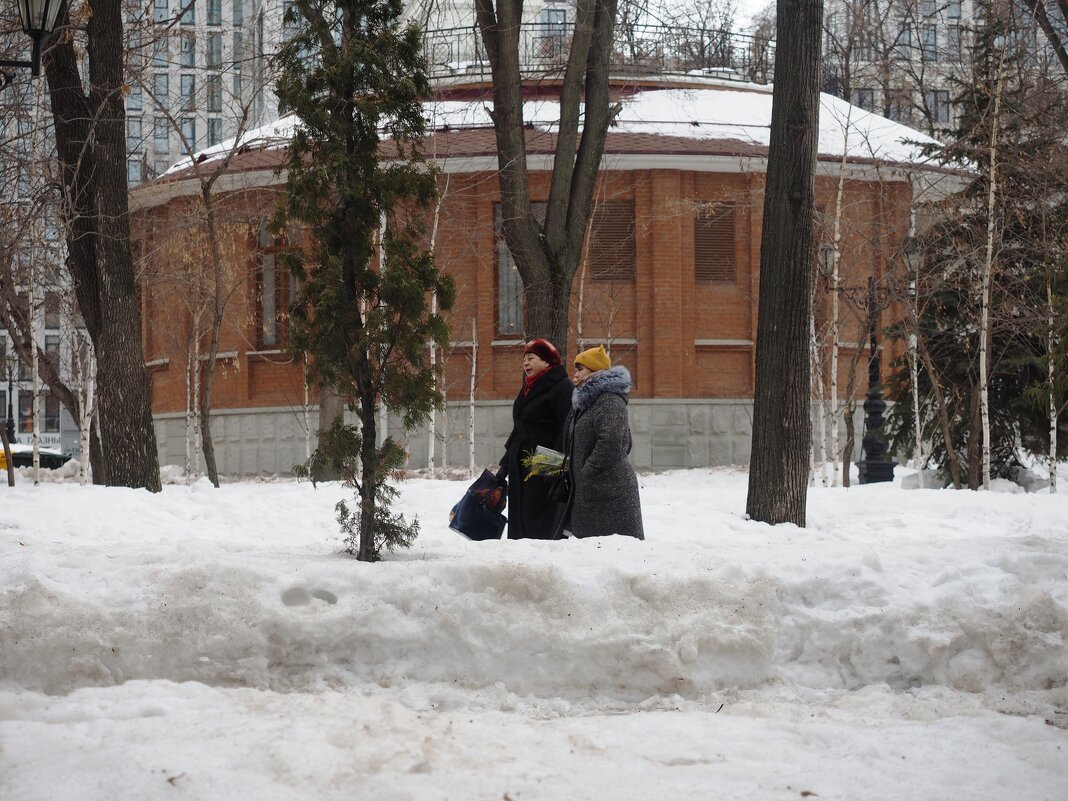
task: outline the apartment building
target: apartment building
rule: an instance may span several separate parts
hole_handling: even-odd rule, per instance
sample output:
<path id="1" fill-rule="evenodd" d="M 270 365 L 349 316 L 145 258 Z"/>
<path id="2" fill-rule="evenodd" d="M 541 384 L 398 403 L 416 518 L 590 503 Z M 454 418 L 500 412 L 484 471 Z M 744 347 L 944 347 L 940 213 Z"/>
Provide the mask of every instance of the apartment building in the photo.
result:
<path id="1" fill-rule="evenodd" d="M 252 128 L 258 127 L 277 118 L 277 105 L 268 73 L 269 56 L 286 35 L 284 16 L 290 0 L 145 0 L 129 9 L 128 55 L 129 91 L 126 100 L 128 144 L 128 181 L 132 186 L 158 176 L 176 162 Z"/>
<path id="2" fill-rule="evenodd" d="M 850 101 L 854 105 L 932 134 L 953 121 L 953 78 L 964 74 L 978 7 L 974 0 L 829 0 L 825 13 L 824 58 L 824 90 Z"/>

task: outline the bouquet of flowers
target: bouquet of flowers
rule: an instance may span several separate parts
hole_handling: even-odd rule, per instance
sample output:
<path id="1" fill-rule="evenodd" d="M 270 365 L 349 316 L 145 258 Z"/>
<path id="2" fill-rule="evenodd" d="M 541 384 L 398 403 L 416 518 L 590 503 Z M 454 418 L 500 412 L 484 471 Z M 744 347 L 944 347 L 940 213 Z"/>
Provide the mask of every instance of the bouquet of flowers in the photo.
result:
<path id="1" fill-rule="evenodd" d="M 521 463 L 527 472 L 524 480 L 534 476 L 541 476 L 548 477 L 557 476 L 565 471 L 565 458 L 563 454 L 555 450 L 538 445 L 534 452 L 529 452 L 521 459 Z"/>

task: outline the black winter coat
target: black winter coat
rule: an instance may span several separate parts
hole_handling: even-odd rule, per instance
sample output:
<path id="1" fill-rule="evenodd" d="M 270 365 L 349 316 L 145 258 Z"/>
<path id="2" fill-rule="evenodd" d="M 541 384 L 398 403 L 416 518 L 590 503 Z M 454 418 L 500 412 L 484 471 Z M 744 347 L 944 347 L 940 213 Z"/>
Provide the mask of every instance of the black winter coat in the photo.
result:
<path id="1" fill-rule="evenodd" d="M 571 407 L 572 388 L 564 366 L 558 365 L 548 369 L 533 385 L 526 396 L 521 388 L 513 406 L 513 429 L 506 443 L 506 453 L 500 464 L 507 468 L 508 486 L 508 499 L 507 510 L 509 539 L 530 538 L 551 539 L 563 514 L 563 506 L 549 499 L 548 494 L 552 479 L 535 475 L 525 480 L 526 471 L 519 461 L 539 445 L 562 451 L 564 422 Z"/>

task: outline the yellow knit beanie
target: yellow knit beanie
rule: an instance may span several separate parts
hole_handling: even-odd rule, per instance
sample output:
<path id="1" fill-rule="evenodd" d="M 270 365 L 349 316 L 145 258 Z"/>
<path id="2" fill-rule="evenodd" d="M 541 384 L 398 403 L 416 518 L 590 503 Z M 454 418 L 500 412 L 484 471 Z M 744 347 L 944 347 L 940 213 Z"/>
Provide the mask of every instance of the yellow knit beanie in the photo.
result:
<path id="1" fill-rule="evenodd" d="M 612 366 L 611 359 L 604 347 L 599 345 L 593 348 L 588 349 L 578 354 L 575 358 L 575 364 L 583 366 L 594 372 L 610 368 Z"/>

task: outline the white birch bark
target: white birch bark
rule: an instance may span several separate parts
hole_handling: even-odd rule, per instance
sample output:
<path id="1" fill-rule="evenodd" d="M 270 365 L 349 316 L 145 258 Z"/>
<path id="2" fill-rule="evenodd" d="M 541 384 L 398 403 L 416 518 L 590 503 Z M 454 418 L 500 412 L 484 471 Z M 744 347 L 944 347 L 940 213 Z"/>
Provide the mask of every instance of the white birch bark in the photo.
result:
<path id="1" fill-rule="evenodd" d="M 915 444 L 914 453 L 915 467 L 917 475 L 918 488 L 924 488 L 923 469 L 926 461 L 923 457 L 922 428 L 920 413 L 918 378 L 918 348 L 917 329 L 910 333 L 908 343 L 908 354 L 910 374 L 910 383 L 913 407 Z M 912 319 L 918 327 L 919 312 L 920 259 L 915 258 L 915 274 L 910 277 L 913 282 L 912 303 Z M 910 207 L 909 228 L 909 238 L 911 243 L 915 243 L 915 209 Z"/>
<path id="2" fill-rule="evenodd" d="M 853 106 L 848 104 L 844 132 L 843 156 L 840 164 L 836 191 L 833 236 L 832 240 L 831 303 L 831 315 L 830 328 L 831 350 L 829 370 L 831 430 L 831 454 L 833 460 L 831 486 L 837 487 L 839 482 L 838 468 L 840 451 L 839 438 L 839 421 L 840 409 L 838 393 L 839 352 L 840 346 L 840 254 L 842 205 L 844 190 L 845 171 L 847 162 L 851 111 Z M 848 469 L 848 465 L 843 465 L 843 469 Z"/>
<path id="3" fill-rule="evenodd" d="M 201 451 L 200 444 L 200 417 L 201 383 L 202 368 L 200 320 L 198 314 L 197 327 L 194 348 L 194 360 L 192 402 L 193 408 L 193 440 L 192 453 L 194 474 L 199 476 Z"/>
<path id="4" fill-rule="evenodd" d="M 388 411 L 381 395 L 376 399 L 378 416 L 378 438 L 375 445 L 380 446 L 385 442 L 388 432 Z M 387 220 L 384 210 L 380 215 L 379 242 L 379 262 L 380 276 L 384 277 L 387 265 L 385 250 L 385 240 Z M 379 366 L 384 370 L 384 363 Z"/>
<path id="5" fill-rule="evenodd" d="M 990 489 L 991 450 L 990 443 L 989 374 L 989 352 L 988 341 L 990 326 L 989 317 L 995 226 L 994 214 L 996 198 L 997 136 L 998 132 L 1005 54 L 1002 49 L 999 64 L 995 92 L 989 153 L 990 168 L 987 203 L 988 220 L 987 224 L 985 258 L 982 267 L 981 290 L 980 351 L 980 403 L 982 423 L 982 474 L 984 491 Z"/>
<path id="6" fill-rule="evenodd" d="M 79 484 L 86 485 L 90 479 L 91 473 L 90 446 L 91 427 L 95 413 L 95 385 L 96 365 L 95 354 L 91 340 L 86 335 L 84 352 L 85 356 L 84 360 L 79 357 L 80 364 L 81 386 L 79 432 L 82 460 L 80 467 Z M 79 348 L 79 353 L 83 350 Z"/>
<path id="7" fill-rule="evenodd" d="M 308 381 L 306 379 L 302 382 L 303 386 L 303 405 L 302 409 L 304 425 L 305 453 L 305 459 L 310 461 L 311 455 L 311 437 L 310 414 L 310 390 Z M 303 375 L 307 377 L 307 356 L 305 353 L 302 358 L 303 360 Z"/>
<path id="8" fill-rule="evenodd" d="M 39 368 L 38 343 L 40 339 L 39 318 L 39 311 L 36 298 L 37 294 L 36 279 L 36 257 L 32 253 L 29 261 L 28 292 L 32 390 L 32 411 L 31 415 L 32 429 L 32 465 L 34 486 L 40 483 L 40 446 L 41 384 L 38 372 Z"/>
<path id="9" fill-rule="evenodd" d="M 186 407 L 185 422 L 185 455 L 184 472 L 187 477 L 191 476 L 192 466 L 192 445 L 193 437 L 192 428 L 193 424 L 192 399 L 192 374 L 194 367 L 194 357 L 191 349 L 186 350 L 187 361 L 185 373 L 185 403 Z"/>
<path id="10" fill-rule="evenodd" d="M 917 386 L 918 378 L 917 349 L 917 337 L 915 333 L 911 333 L 909 337 L 908 354 L 912 402 L 913 407 L 915 444 L 914 449 L 914 467 L 917 473 L 918 486 L 921 490 L 924 486 L 923 471 L 924 462 L 922 454 L 922 426 L 920 416 L 919 391 Z"/>
<path id="11" fill-rule="evenodd" d="M 1057 424 L 1058 414 L 1055 391 L 1054 350 L 1056 344 L 1055 331 L 1054 327 L 1056 323 L 1053 300 L 1052 283 L 1052 278 L 1047 271 L 1047 379 L 1049 383 L 1049 418 L 1050 424 L 1048 464 L 1049 471 L 1050 493 L 1055 495 L 1057 491 L 1057 451 L 1058 441 Z"/>
<path id="12" fill-rule="evenodd" d="M 819 411 L 819 457 L 821 486 L 828 487 L 827 462 L 827 432 L 826 427 L 827 412 L 823 390 L 823 372 L 815 326 L 815 316 L 813 312 L 810 316 L 810 350 L 812 363 L 811 382 L 815 390 L 815 394 Z M 815 460 L 814 448 L 811 456 Z"/>
<path id="13" fill-rule="evenodd" d="M 436 420 L 437 416 L 437 410 L 432 408 L 428 426 L 428 466 L 431 478 L 436 476 L 435 452 L 437 436 Z M 439 229 L 442 200 L 448 194 L 449 175 L 445 176 L 445 186 L 435 205 L 429 243 L 431 253 L 435 251 L 437 234 Z M 434 340 L 428 342 L 430 367 L 433 377 L 433 386 L 437 390 L 438 382 L 436 371 L 437 349 Z M 438 304 L 437 295 L 434 291 L 431 295 L 431 315 L 437 314 Z M 447 458 L 445 463 L 447 467 Z"/>

